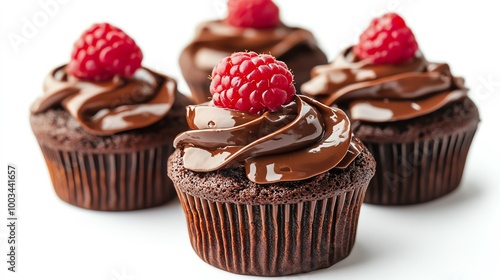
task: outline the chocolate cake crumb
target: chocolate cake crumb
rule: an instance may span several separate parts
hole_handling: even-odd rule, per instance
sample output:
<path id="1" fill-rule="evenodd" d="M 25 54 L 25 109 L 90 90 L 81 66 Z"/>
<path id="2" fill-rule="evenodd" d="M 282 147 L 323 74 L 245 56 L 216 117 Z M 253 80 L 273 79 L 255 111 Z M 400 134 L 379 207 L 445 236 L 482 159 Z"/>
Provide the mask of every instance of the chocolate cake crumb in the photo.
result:
<path id="1" fill-rule="evenodd" d="M 375 173 L 375 160 L 363 144 L 363 152 L 345 169 L 334 168 L 328 171 L 305 180 L 267 184 L 257 184 L 247 179 L 244 167 L 228 168 L 210 172 L 195 172 L 184 168 L 180 148 L 169 157 L 168 174 L 176 186 L 188 194 L 205 199 L 221 202 L 229 202 L 241 204 L 290 204 L 327 198 L 362 186 L 366 186 Z M 362 142 L 356 139 L 358 143 Z"/>

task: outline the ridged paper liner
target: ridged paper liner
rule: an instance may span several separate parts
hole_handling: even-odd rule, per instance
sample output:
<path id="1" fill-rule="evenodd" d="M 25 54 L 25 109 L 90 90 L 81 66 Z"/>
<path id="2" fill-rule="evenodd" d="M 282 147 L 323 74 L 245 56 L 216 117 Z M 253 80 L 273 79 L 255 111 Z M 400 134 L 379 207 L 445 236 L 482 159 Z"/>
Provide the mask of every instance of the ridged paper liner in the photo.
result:
<path id="1" fill-rule="evenodd" d="M 477 127 L 468 131 L 446 135 L 441 138 L 414 141 L 409 143 L 372 143 L 362 139 L 377 161 L 376 173 L 370 182 L 365 198 L 365 202 L 369 203 L 387 205 L 400 205 L 421 203 L 444 196 L 457 188 L 461 180 L 469 149 Z"/>
<path id="2" fill-rule="evenodd" d="M 134 152 L 110 153 L 92 153 L 75 151 L 57 150 L 41 144 L 41 149 L 45 158 L 56 194 L 63 200 L 71 204 L 88 209 L 116 211 L 132 210 L 153 207 L 164 203 L 175 196 L 175 190 L 171 181 L 166 175 L 167 159 L 173 149 L 166 145 Z"/>
<path id="3" fill-rule="evenodd" d="M 366 191 L 366 185 L 327 199 L 290 204 L 266 205 L 251 205 L 215 202 L 190 195 L 176 188 L 179 197 L 185 213 L 192 247 L 202 260 L 214 266 L 232 273 L 265 276 L 278 276 L 306 272 L 328 267 L 348 256 L 354 244 L 360 208 Z"/>

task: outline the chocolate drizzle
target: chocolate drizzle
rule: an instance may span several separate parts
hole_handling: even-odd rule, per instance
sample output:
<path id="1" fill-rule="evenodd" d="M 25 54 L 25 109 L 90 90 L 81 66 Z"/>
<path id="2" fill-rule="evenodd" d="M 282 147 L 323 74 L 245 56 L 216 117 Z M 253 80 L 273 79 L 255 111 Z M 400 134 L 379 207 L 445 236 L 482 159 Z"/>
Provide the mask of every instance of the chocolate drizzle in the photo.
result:
<path id="1" fill-rule="evenodd" d="M 358 61 L 349 47 L 330 64 L 315 67 L 312 72 L 312 79 L 301 87 L 302 93 L 315 98 L 327 105 L 338 104 L 348 106 L 352 119 L 373 122 L 382 122 L 404 120 L 413 118 L 433 112 L 449 103 L 465 97 L 468 91 L 464 84 L 464 80 L 453 76 L 448 65 L 443 63 L 428 63 L 421 53 L 417 53 L 416 57 L 408 62 L 396 65 L 376 65 L 363 61 Z"/>
<path id="2" fill-rule="evenodd" d="M 85 131 L 95 135 L 109 135 L 125 131 L 148 126 L 162 119 L 169 111 L 173 104 L 176 90 L 176 82 L 172 79 L 144 68 L 138 70 L 132 79 L 126 79 L 116 76 L 113 80 L 105 82 L 94 82 L 77 79 L 66 72 L 65 65 L 54 69 L 45 80 L 44 88 L 45 94 L 33 104 L 31 111 L 36 114 L 44 111 L 54 106 L 61 105 L 77 120 Z"/>
<path id="3" fill-rule="evenodd" d="M 188 107 L 187 119 L 189 125 L 192 130 L 179 134 L 174 141 L 174 146 L 178 148 L 183 147 L 183 160 L 185 168 L 199 172 L 207 172 L 244 164 L 248 179 L 259 184 L 264 184 L 282 181 L 293 181 L 306 179 L 327 171 L 334 167 L 341 168 L 347 167 L 361 151 L 359 145 L 351 140 L 352 132 L 349 120 L 342 110 L 328 107 L 306 96 L 296 96 L 295 100 L 286 106 L 279 112 L 267 112 L 261 115 L 254 115 L 232 110 L 210 106 L 209 104 Z"/>

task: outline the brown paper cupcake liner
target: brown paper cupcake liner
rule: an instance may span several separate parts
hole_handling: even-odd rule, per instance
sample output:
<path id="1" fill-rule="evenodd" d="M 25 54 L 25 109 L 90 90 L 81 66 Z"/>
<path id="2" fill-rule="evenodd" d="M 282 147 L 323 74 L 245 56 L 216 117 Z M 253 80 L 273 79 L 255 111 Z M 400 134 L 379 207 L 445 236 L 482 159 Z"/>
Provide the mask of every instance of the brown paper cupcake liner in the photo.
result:
<path id="1" fill-rule="evenodd" d="M 325 199 L 291 204 L 267 205 L 249 205 L 211 201 L 190 195 L 176 188 L 180 200 L 185 212 L 191 244 L 195 252 L 206 262 L 216 267 L 233 273 L 264 276 L 278 276 L 306 272 L 328 267 L 348 256 L 354 244 L 360 208 L 364 198 L 366 186 Z"/>
<path id="2" fill-rule="evenodd" d="M 166 175 L 167 159 L 173 149 L 166 145 L 134 152 L 110 153 L 94 153 L 75 151 L 58 150 L 41 144 L 41 149 L 46 161 L 52 182 L 56 193 L 62 200 L 79 207 L 96 210 L 123 211 L 153 207 L 164 203 L 175 196 L 175 190 L 171 181 Z"/>
<path id="3" fill-rule="evenodd" d="M 365 202 L 374 204 L 391 205 L 401 205 L 421 203 L 444 196 L 457 188 L 461 180 L 468 152 L 477 128 L 476 126 L 468 131 L 450 134 L 440 138 L 414 141 L 410 143 L 374 143 L 367 141 L 363 141 L 377 161 L 376 173 L 369 185 L 365 198 Z"/>

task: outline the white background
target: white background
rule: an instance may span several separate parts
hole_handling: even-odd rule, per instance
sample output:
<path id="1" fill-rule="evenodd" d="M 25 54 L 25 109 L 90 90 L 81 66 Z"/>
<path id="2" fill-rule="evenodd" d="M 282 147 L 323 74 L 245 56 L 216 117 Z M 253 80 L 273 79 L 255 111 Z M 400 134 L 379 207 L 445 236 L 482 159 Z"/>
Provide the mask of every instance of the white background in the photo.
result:
<path id="1" fill-rule="evenodd" d="M 251 277 L 234 275 L 209 266 L 199 259 L 190 246 L 183 213 L 177 200 L 160 207 L 141 211 L 114 213 L 83 210 L 64 203 L 56 197 L 41 153 L 29 126 L 29 106 L 42 92 L 42 81 L 51 69 L 68 61 L 73 43 L 81 33 L 93 23 L 107 21 L 120 27 L 136 40 L 145 55 L 143 65 L 170 75 L 178 80 L 182 92 L 187 93 L 187 87 L 181 76 L 177 61 L 180 51 L 192 38 L 195 26 L 199 21 L 221 17 L 224 13 L 224 0 L 141 1 L 68 1 L 47 15 L 39 3 L 54 2 L 49 0 L 34 1 L 2 1 L 0 5 L 0 66 L 0 140 L 0 279 L 103 279 L 107 280 L 192 279 L 251 279 Z M 477 279 L 500 279 L 500 184 L 498 132 L 500 81 L 499 9 L 489 0 L 461 1 L 360 1 L 276 0 L 281 9 L 282 20 L 289 25 L 302 26 L 312 30 L 330 59 L 334 58 L 341 49 L 356 42 L 356 38 L 372 17 L 388 11 L 398 11 L 413 30 L 423 52 L 429 60 L 449 62 L 454 73 L 465 77 L 473 99 L 479 105 L 482 121 L 470 152 L 465 172 L 460 188 L 444 198 L 418 206 L 390 207 L 363 205 L 355 247 L 348 258 L 330 268 L 284 279 L 429 279 L 452 280 Z M 6 254 L 7 178 L 6 171 L 8 162 L 18 166 L 18 273 L 7 272 Z M 22 34 L 26 21 L 38 23 L 37 29 L 29 34 Z M 20 46 L 13 45 L 9 38 L 16 35 L 26 39 Z"/>

